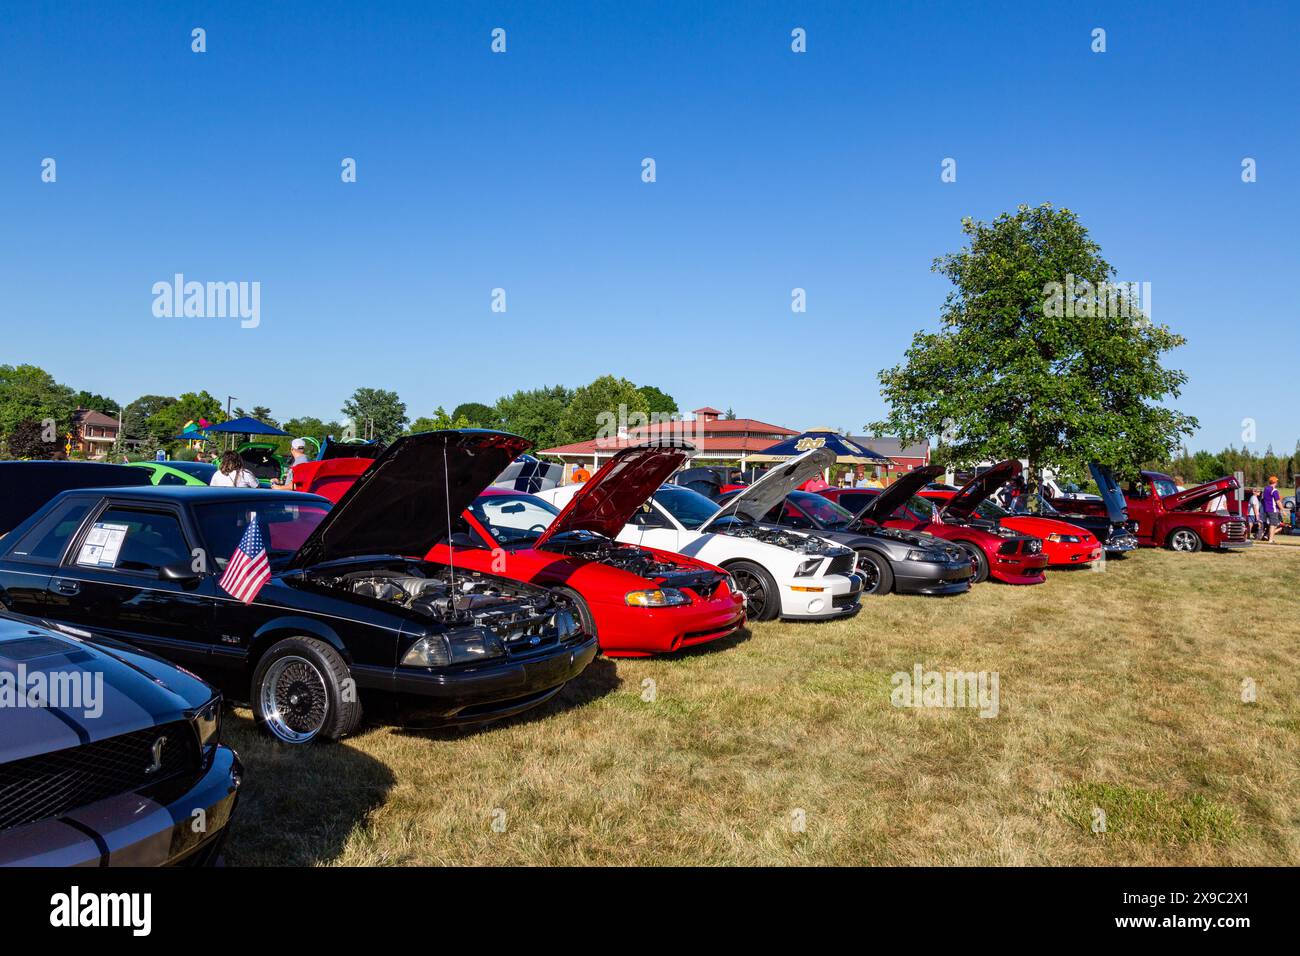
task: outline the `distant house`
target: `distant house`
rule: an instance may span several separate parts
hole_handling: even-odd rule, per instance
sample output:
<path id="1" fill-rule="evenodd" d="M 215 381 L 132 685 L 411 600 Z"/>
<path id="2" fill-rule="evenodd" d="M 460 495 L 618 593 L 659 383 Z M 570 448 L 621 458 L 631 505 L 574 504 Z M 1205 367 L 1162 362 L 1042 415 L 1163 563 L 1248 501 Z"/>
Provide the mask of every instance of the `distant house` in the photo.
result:
<path id="1" fill-rule="evenodd" d="M 82 408 L 77 408 L 72 417 L 72 452 L 79 452 L 89 458 L 104 458 L 118 439 L 120 425 L 117 419 L 94 410 Z"/>
<path id="2" fill-rule="evenodd" d="M 898 438 L 889 437 L 850 436 L 853 441 L 892 460 L 887 470 L 889 475 L 895 476 L 909 472 L 916 468 L 930 464 L 930 446 L 927 440 L 905 446 Z"/>
<path id="3" fill-rule="evenodd" d="M 558 458 L 568 464 L 583 464 L 595 469 L 620 449 L 658 437 L 681 437 L 696 446 L 696 462 L 735 463 L 743 467 L 748 456 L 800 432 L 786 427 L 748 418 L 724 419 L 720 410 L 708 406 L 692 411 L 693 419 L 634 426 L 618 434 L 541 450 L 537 454 Z"/>

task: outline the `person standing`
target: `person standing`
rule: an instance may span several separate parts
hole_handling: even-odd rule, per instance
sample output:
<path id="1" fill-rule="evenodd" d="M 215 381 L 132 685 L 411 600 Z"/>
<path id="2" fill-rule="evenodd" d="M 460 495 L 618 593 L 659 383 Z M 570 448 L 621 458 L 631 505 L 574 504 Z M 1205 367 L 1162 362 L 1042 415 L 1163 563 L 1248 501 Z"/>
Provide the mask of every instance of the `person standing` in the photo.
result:
<path id="1" fill-rule="evenodd" d="M 211 487 L 258 488 L 259 484 L 255 475 L 247 468 L 237 452 L 228 450 L 222 454 L 218 469 L 214 472 L 209 483 Z"/>
<path id="2" fill-rule="evenodd" d="M 1247 489 L 1247 512 L 1249 524 L 1249 531 L 1252 538 L 1258 539 L 1261 535 L 1263 528 L 1261 520 L 1261 502 L 1259 489 L 1252 487 Z"/>
<path id="3" fill-rule="evenodd" d="M 1263 540 L 1271 542 L 1281 524 L 1281 505 L 1280 494 L 1277 487 L 1279 480 L 1277 476 L 1271 476 L 1262 496 L 1261 509 L 1264 530 L 1266 535 Z"/>
<path id="4" fill-rule="evenodd" d="M 304 439 L 300 438 L 296 438 L 291 441 L 290 450 L 290 468 L 298 464 L 307 462 L 309 460 L 306 454 L 306 448 Z"/>

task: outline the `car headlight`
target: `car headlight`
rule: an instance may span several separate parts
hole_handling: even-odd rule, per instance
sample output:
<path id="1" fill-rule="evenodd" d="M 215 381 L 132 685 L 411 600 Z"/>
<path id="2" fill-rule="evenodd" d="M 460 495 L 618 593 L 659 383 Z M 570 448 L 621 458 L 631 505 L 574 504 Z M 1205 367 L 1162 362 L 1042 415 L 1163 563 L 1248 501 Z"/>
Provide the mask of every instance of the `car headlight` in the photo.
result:
<path id="1" fill-rule="evenodd" d="M 823 563 L 821 557 L 803 561 L 797 569 L 795 573 L 795 577 L 804 577 L 811 576 L 817 573 Z"/>
<path id="2" fill-rule="evenodd" d="M 682 591 L 672 588 L 659 588 L 661 589 L 630 591 L 625 596 L 625 601 L 628 606 L 637 607 L 666 607 L 683 605 L 689 603 L 689 599 Z"/>
<path id="3" fill-rule="evenodd" d="M 191 719 L 199 738 L 201 749 L 219 743 L 220 737 L 222 705 L 223 701 L 221 695 L 217 695 L 206 704 L 193 713 Z"/>
<path id="4" fill-rule="evenodd" d="M 905 559 L 909 561 L 924 562 L 944 562 L 945 556 L 940 553 L 913 549 L 906 552 Z"/>
<path id="5" fill-rule="evenodd" d="M 401 662 L 403 666 L 426 667 L 439 667 L 455 664 L 469 663 L 504 656 L 505 647 L 501 637 L 486 627 L 469 627 L 451 631 L 445 634 L 425 636 L 416 641 L 404 655 Z"/>
<path id="6" fill-rule="evenodd" d="M 1080 543 L 1083 539 L 1076 535 L 1052 533 L 1047 536 L 1047 541 L 1058 543 Z"/>

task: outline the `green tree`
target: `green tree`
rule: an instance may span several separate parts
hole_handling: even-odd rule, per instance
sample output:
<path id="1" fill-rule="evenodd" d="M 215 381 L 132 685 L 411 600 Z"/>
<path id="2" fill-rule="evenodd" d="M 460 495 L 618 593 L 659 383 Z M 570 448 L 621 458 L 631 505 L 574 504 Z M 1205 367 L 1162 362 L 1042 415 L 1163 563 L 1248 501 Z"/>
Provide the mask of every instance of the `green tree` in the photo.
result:
<path id="1" fill-rule="evenodd" d="M 406 406 L 399 398 L 396 392 L 382 389 L 362 387 L 357 389 L 342 407 L 343 414 L 351 420 L 356 436 L 362 438 L 373 437 L 385 443 L 391 442 L 401 435 L 407 423 Z"/>
<path id="2" fill-rule="evenodd" d="M 464 414 L 449 415 L 443 406 L 437 406 L 432 417 L 422 416 L 414 420 L 408 430 L 410 434 L 421 432 L 474 427 Z"/>
<path id="3" fill-rule="evenodd" d="M 204 390 L 182 394 L 175 400 L 165 405 L 146 420 L 146 427 L 149 435 L 160 444 L 166 445 L 181 432 L 187 422 L 205 419 L 213 424 L 226 420 L 221 401 Z"/>
<path id="4" fill-rule="evenodd" d="M 576 390 L 558 423 L 557 433 L 561 443 L 570 443 L 593 439 L 611 419 L 617 419 L 624 405 L 628 415 L 637 412 L 648 413 L 645 398 L 636 385 L 626 379 L 605 375 Z"/>
<path id="5" fill-rule="evenodd" d="M 917 332 L 902 364 L 880 372 L 881 389 L 890 409 L 887 419 L 865 427 L 898 435 L 906 442 L 939 435 L 941 458 L 960 465 L 1012 457 L 1029 459 L 1030 475 L 1046 464 L 1079 475 L 1090 461 L 1101 461 L 1129 474 L 1144 460 L 1169 456 L 1197 426 L 1196 420 L 1157 403 L 1178 395 L 1187 375 L 1161 366 L 1161 356 L 1185 341 L 1165 326 L 1152 324 L 1128 294 L 1112 285 L 1115 273 L 1074 213 L 1044 205 L 1001 215 L 990 224 L 964 219 L 968 248 L 935 260 L 933 268 L 954 283 L 942 310 L 940 332 Z"/>
<path id="6" fill-rule="evenodd" d="M 645 411 L 649 413 L 657 413 L 663 415 L 670 415 L 679 412 L 678 404 L 675 399 L 655 386 L 644 385 L 639 387 Z"/>
<path id="7" fill-rule="evenodd" d="M 249 414 L 249 416 L 267 425 L 274 427 L 280 427 L 278 421 L 273 417 L 270 409 L 263 406 L 255 406 Z"/>
<path id="8" fill-rule="evenodd" d="M 72 389 L 58 383 L 48 372 L 35 365 L 0 365 L 0 435 L 11 435 L 19 422 L 30 421 L 43 422 L 51 418 L 61 436 L 70 428 L 73 410 L 76 406 Z"/>
<path id="9" fill-rule="evenodd" d="M 494 411 L 502 429 L 531 440 L 538 450 L 560 445 L 558 426 L 560 420 L 573 396 L 573 392 L 564 386 L 556 385 L 527 390 L 520 390 L 508 396 L 502 396 L 495 404 Z"/>
<path id="10" fill-rule="evenodd" d="M 457 427 L 499 428 L 499 420 L 493 407 L 477 402 L 459 404 L 451 413 L 451 420 L 464 420 L 466 425 Z"/>
<path id="11" fill-rule="evenodd" d="M 146 395 L 138 398 L 127 405 L 123 410 L 123 421 L 122 434 L 127 438 L 139 441 L 148 441 L 152 436 L 148 424 L 149 419 L 168 406 L 176 402 L 175 397 L 155 395 Z"/>
<path id="12" fill-rule="evenodd" d="M 119 413 L 120 407 L 117 402 L 108 397 L 82 390 L 75 393 L 73 400 L 76 407 L 94 410 L 110 416 L 115 416 Z"/>

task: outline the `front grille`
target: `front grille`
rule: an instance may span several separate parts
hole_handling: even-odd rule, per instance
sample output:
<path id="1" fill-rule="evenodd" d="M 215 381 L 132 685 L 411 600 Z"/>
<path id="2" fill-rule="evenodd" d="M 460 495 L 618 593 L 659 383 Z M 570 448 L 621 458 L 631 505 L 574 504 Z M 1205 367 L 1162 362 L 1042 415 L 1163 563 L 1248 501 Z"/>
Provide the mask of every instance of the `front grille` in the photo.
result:
<path id="1" fill-rule="evenodd" d="M 858 603 L 859 597 L 857 592 L 833 596 L 832 601 L 832 607 L 837 608 L 852 606 Z"/>
<path id="2" fill-rule="evenodd" d="M 1220 527 L 1223 535 L 1228 539 L 1241 540 L 1245 540 L 1247 536 L 1247 527 L 1245 523 L 1240 521 L 1224 522 Z"/>
<path id="3" fill-rule="evenodd" d="M 830 563 L 827 574 L 848 574 L 854 571 L 856 558 L 856 555 L 852 553 L 832 557 Z"/>
<path id="4" fill-rule="evenodd" d="M 65 814 L 105 798 L 144 789 L 199 773 L 201 756 L 192 728 L 183 720 L 87 744 L 0 764 L 0 831 Z M 156 741 L 164 738 L 158 769 L 152 772 Z"/>

